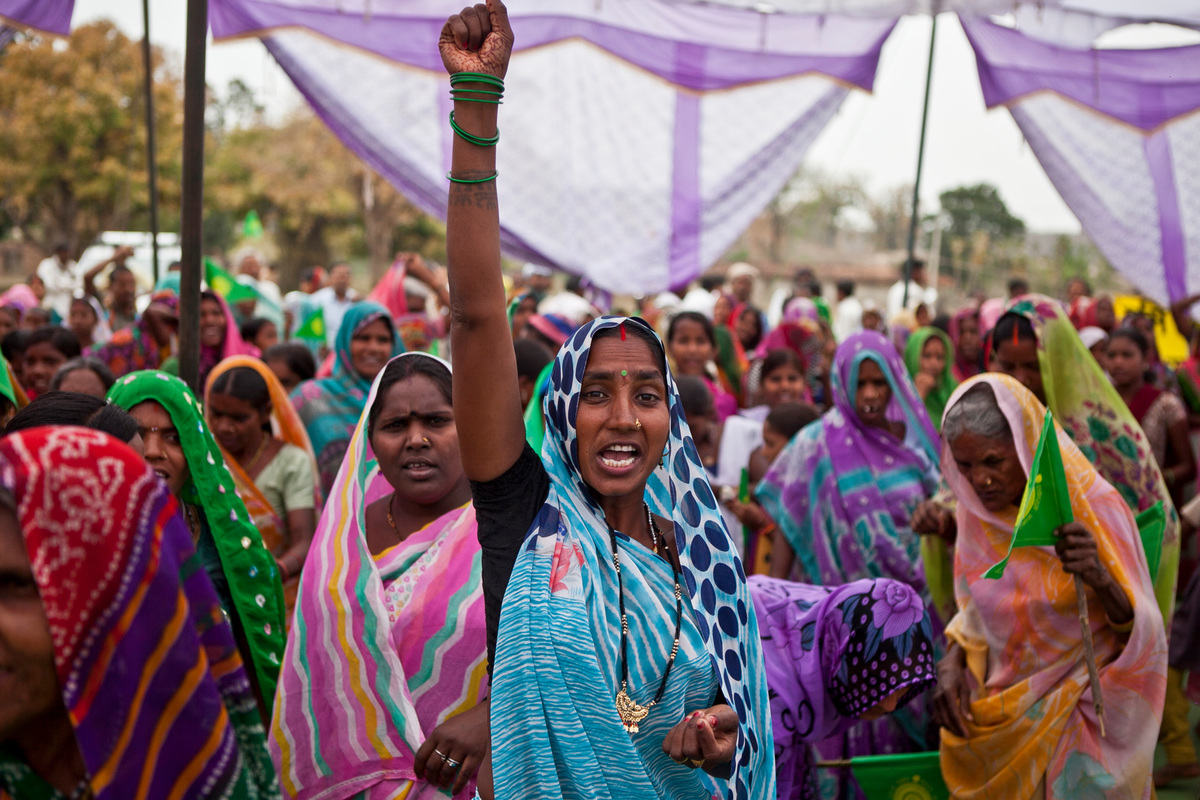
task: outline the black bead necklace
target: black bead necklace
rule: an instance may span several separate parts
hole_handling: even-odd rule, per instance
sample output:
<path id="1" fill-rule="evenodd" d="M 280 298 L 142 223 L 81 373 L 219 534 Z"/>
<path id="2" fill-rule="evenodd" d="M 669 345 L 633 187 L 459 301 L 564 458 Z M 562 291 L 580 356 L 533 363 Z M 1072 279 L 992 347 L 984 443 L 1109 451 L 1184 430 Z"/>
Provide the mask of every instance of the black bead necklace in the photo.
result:
<path id="1" fill-rule="evenodd" d="M 608 524 L 614 566 L 618 576 L 618 593 L 621 630 L 621 687 L 615 698 L 618 714 L 627 733 L 634 734 L 639 732 L 639 724 L 662 698 L 679 648 L 682 616 L 682 596 L 677 565 L 671 560 L 666 541 L 654 520 L 648 506 L 644 504 L 655 554 L 661 544 L 667 561 L 671 565 L 676 603 L 675 629 L 671 651 L 659 689 L 651 702 L 646 705 L 637 704 L 627 692 L 629 676 L 627 651 L 628 625 L 623 596 L 623 582 L 616 531 Z"/>

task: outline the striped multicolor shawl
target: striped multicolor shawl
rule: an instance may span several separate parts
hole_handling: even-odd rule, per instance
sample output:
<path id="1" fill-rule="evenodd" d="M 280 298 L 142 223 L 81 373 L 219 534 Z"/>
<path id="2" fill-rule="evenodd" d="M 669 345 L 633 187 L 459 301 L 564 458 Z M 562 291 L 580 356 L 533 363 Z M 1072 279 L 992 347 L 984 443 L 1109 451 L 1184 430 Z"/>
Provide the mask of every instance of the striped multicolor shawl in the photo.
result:
<path id="1" fill-rule="evenodd" d="M 432 785 L 414 779 L 414 754 L 429 733 L 447 718 L 476 706 L 486 695 L 486 637 L 480 559 L 473 504 L 455 510 L 374 558 L 365 539 L 365 505 L 389 491 L 369 449 L 367 414 L 374 403 L 383 370 L 376 379 L 319 522 L 302 576 L 297 606 L 280 677 L 270 744 L 287 795 L 294 798 L 402 797 L 406 800 L 445 795 Z M 473 781 L 460 796 L 473 795 Z M 400 356 L 430 358 L 417 353 Z"/>

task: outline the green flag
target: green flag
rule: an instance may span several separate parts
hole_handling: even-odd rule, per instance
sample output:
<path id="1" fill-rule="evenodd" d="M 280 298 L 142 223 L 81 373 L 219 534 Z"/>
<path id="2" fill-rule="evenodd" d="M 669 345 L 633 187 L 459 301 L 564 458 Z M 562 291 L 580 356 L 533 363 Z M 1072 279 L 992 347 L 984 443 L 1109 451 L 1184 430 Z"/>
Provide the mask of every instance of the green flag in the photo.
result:
<path id="1" fill-rule="evenodd" d="M 881 756 L 869 756 L 855 757 L 851 762 L 851 770 L 868 800 L 949 800 L 950 795 L 941 774 L 938 751 L 921 753 Z"/>
<path id="2" fill-rule="evenodd" d="M 1074 520 L 1063 465 L 1051 412 L 1047 410 L 1043 427 L 1025 491 L 1022 498 L 1008 554 L 985 573 L 984 578 L 999 579 L 1002 575 L 1014 548 L 1025 546 L 1053 546 L 1057 540 L 1056 529 Z"/>
<path id="3" fill-rule="evenodd" d="M 326 338 L 326 332 L 323 312 L 323 308 L 319 308 L 306 318 L 295 334 L 295 338 L 313 341 L 324 342 Z"/>
<path id="4" fill-rule="evenodd" d="M 1181 369 L 1177 374 L 1177 380 L 1183 397 L 1190 411 L 1196 413 L 1200 413 L 1200 387 L 1197 387 L 1191 377 Z"/>
<path id="5" fill-rule="evenodd" d="M 230 274 L 224 270 L 209 258 L 205 258 L 205 279 L 211 289 L 222 296 L 231 304 L 244 300 L 259 300 L 259 293 L 252 287 L 241 284 Z"/>
<path id="6" fill-rule="evenodd" d="M 1153 506 L 1138 514 L 1136 518 L 1136 522 L 1144 549 L 1152 582 L 1156 579 L 1159 566 L 1161 561 L 1163 536 L 1166 528 L 1166 517 L 1163 500 Z"/>
<path id="7" fill-rule="evenodd" d="M 252 209 L 247 214 L 243 223 L 243 237 L 247 239 L 257 239 L 262 237 L 264 233 L 263 226 L 256 211 Z"/>

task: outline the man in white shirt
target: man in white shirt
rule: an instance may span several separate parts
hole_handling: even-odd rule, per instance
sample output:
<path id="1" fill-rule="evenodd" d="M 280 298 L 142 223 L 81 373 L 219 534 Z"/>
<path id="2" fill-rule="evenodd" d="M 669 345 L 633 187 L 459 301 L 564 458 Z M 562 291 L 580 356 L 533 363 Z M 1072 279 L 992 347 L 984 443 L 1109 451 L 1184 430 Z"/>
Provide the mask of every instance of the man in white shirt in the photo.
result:
<path id="1" fill-rule="evenodd" d="M 36 273 L 45 288 L 45 296 L 42 302 L 43 307 L 53 310 L 65 321 L 68 317 L 73 296 L 83 290 L 83 275 L 79 270 L 76 261 L 70 258 L 70 246 L 66 243 L 59 243 L 55 248 L 54 254 L 39 263 Z"/>
<path id="2" fill-rule="evenodd" d="M 863 329 L 863 305 L 854 297 L 855 285 L 853 281 L 844 280 L 838 282 L 836 286 L 838 300 L 834 314 L 833 327 L 836 339 L 840 342 L 844 340 Z"/>
<path id="3" fill-rule="evenodd" d="M 904 309 L 915 312 L 918 306 L 924 303 L 931 315 L 934 315 L 938 294 L 935 288 L 926 286 L 927 274 L 924 260 L 914 259 L 911 271 L 911 278 L 909 282 L 907 303 L 904 299 L 905 289 L 902 266 L 900 279 L 890 287 L 887 296 L 887 318 L 889 322 Z"/>
<path id="4" fill-rule="evenodd" d="M 332 349 L 335 345 L 337 334 L 345 314 L 359 299 L 359 294 L 350 286 L 352 275 L 349 264 L 339 263 L 331 268 L 329 276 L 330 281 L 329 285 L 315 292 L 312 296 L 313 302 L 322 308 L 328 346 Z"/>

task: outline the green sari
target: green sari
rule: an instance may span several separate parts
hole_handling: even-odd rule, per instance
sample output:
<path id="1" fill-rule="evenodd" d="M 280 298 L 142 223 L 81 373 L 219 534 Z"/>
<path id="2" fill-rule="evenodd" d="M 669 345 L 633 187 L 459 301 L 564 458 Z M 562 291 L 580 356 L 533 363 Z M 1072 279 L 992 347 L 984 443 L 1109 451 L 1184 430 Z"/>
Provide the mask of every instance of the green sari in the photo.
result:
<path id="1" fill-rule="evenodd" d="M 934 426 L 940 434 L 941 423 L 947 402 L 958 384 L 953 375 L 952 368 L 955 350 L 949 336 L 938 328 L 927 326 L 918 329 L 910 336 L 904 350 L 904 362 L 910 376 L 915 380 L 920 368 L 920 361 L 923 348 L 930 339 L 935 338 L 941 341 L 944 347 L 945 357 L 944 366 L 935 386 L 924 399 L 925 407 Z"/>
<path id="2" fill-rule="evenodd" d="M 247 651 L 242 654 L 248 670 L 252 670 L 268 710 L 274 697 L 285 639 L 285 619 L 282 586 L 274 557 L 266 547 L 234 485 L 233 478 L 204 419 L 201 405 L 183 381 L 159 371 L 138 371 L 118 380 L 110 390 L 107 399 L 127 411 L 144 401 L 158 402 L 172 419 L 187 461 L 190 477 L 177 499 L 200 509 L 202 530 L 197 549 L 227 611 L 242 630 Z"/>

